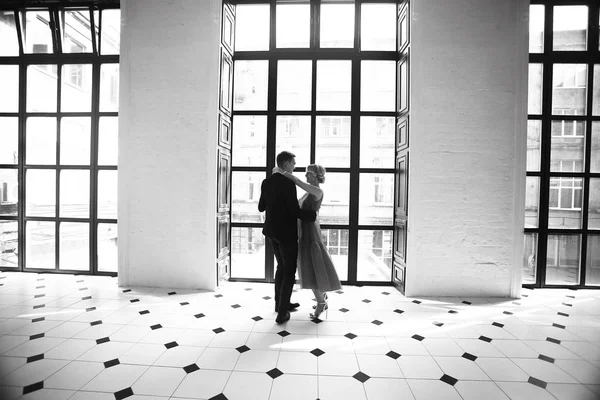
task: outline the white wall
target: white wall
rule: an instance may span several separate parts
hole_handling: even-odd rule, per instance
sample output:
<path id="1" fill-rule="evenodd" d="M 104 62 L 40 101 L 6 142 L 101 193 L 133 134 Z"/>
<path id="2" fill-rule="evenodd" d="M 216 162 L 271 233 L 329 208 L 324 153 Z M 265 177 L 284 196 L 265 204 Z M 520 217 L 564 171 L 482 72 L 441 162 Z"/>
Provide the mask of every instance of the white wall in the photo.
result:
<path id="1" fill-rule="evenodd" d="M 528 2 L 521 0 L 411 0 L 411 74 L 410 155 L 406 294 L 410 296 L 422 295 L 487 296 L 520 296 L 520 272 L 523 243 L 528 42 Z"/>
<path id="2" fill-rule="evenodd" d="M 121 0 L 122 9 L 119 130 L 119 181 L 118 210 L 119 232 L 119 285 L 214 289 L 216 285 L 216 158 L 220 24 L 221 0 Z"/>

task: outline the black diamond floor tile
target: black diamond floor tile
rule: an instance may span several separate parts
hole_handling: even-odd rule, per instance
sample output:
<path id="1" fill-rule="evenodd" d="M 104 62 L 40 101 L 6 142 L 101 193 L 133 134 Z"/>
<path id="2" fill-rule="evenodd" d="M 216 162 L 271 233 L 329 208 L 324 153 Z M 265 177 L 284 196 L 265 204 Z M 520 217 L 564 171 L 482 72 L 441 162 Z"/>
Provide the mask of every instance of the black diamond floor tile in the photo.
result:
<path id="1" fill-rule="evenodd" d="M 283 372 L 276 368 L 273 369 L 267 372 L 267 376 L 268 375 L 273 379 L 275 379 L 280 376 L 283 375 Z"/>
<path id="2" fill-rule="evenodd" d="M 90 308 L 86 308 L 86 312 L 90 312 L 96 310 L 96 307 L 88 307 Z"/>
<path id="3" fill-rule="evenodd" d="M 546 389 L 547 385 L 547 383 L 541 380 L 534 377 L 529 377 L 528 382 L 529 383 L 539 387 L 543 389 Z"/>
<path id="4" fill-rule="evenodd" d="M 219 394 L 215 396 L 210 398 L 209 400 L 230 400 L 222 393 Z"/>
<path id="5" fill-rule="evenodd" d="M 37 294 L 39 295 L 35 295 L 34 298 L 41 298 L 45 296 L 45 294 Z"/>
<path id="6" fill-rule="evenodd" d="M 141 301 L 138 299 L 131 299 L 130 301 L 131 303 L 135 303 Z"/>
<path id="7" fill-rule="evenodd" d="M 134 393 L 131 387 L 124 389 L 114 393 L 115 399 L 116 400 L 122 400 L 126 398 L 130 397 L 134 395 Z"/>
<path id="8" fill-rule="evenodd" d="M 98 321 L 94 321 L 89 324 L 92 326 L 94 326 L 102 324 L 102 321 L 100 320 L 96 320 Z"/>
<path id="9" fill-rule="evenodd" d="M 492 342 L 492 339 L 488 337 L 484 336 L 480 336 L 479 339 L 480 340 L 484 341 L 489 343 Z"/>
<path id="10" fill-rule="evenodd" d="M 478 357 L 469 353 L 465 352 L 462 356 L 462 357 L 471 361 L 475 361 L 477 358 Z"/>
<path id="11" fill-rule="evenodd" d="M 162 327 L 162 325 L 160 324 L 156 324 L 149 327 L 153 330 L 161 329 Z"/>
<path id="12" fill-rule="evenodd" d="M 219 327 L 220 328 L 213 329 L 213 331 L 216 335 L 217 334 L 221 333 L 225 331 L 223 328 Z"/>
<path id="13" fill-rule="evenodd" d="M 344 335 L 347 338 L 351 339 L 351 340 L 356 338 L 358 336 L 352 333 L 348 333 Z"/>
<path id="14" fill-rule="evenodd" d="M 131 289 L 126 289 L 121 292 L 125 293 L 131 292 Z"/>
<path id="15" fill-rule="evenodd" d="M 449 310 L 448 313 L 453 314 L 458 314 L 458 311 L 454 310 Z"/>
<path id="16" fill-rule="evenodd" d="M 104 366 L 105 368 L 109 368 L 120 364 L 120 362 L 118 358 L 117 358 L 115 359 L 114 359 L 104 362 Z"/>
<path id="17" fill-rule="evenodd" d="M 195 364 L 191 364 L 183 368 L 186 373 L 188 374 L 198 370 L 201 369 L 194 363 Z"/>
<path id="18" fill-rule="evenodd" d="M 245 345 L 241 346 L 236 348 L 236 349 L 239 353 L 243 353 L 250 350 L 250 348 Z"/>
<path id="19" fill-rule="evenodd" d="M 444 374 L 440 379 L 441 381 L 450 385 L 453 386 L 458 382 L 458 380 L 450 375 Z"/>
<path id="20" fill-rule="evenodd" d="M 340 312 L 345 313 L 349 312 L 351 310 L 349 310 L 345 308 L 343 308 L 339 309 Z"/>
<path id="21" fill-rule="evenodd" d="M 417 304 L 421 304 L 422 302 L 418 300 L 413 300 L 412 303 Z"/>
<path id="22" fill-rule="evenodd" d="M 218 298 L 220 298 L 224 296 L 222 294 L 218 294 L 213 297 Z"/>
<path id="23" fill-rule="evenodd" d="M 167 293 L 169 296 L 174 295 L 177 293 L 175 292 L 171 292 Z"/>
<path id="24" fill-rule="evenodd" d="M 504 311 L 503 314 L 508 315 L 513 315 L 513 313 L 509 311 Z"/>
<path id="25" fill-rule="evenodd" d="M 565 317 L 569 317 L 569 314 L 561 312 L 558 312 L 557 315 Z"/>
<path id="26" fill-rule="evenodd" d="M 382 294 L 388 296 L 386 295 L 390 295 L 390 293 L 388 292 L 384 292 L 386 291 L 382 292 Z"/>
<path id="27" fill-rule="evenodd" d="M 313 324 L 318 324 L 324 322 L 321 319 L 317 318 L 311 318 L 311 322 L 315 323 Z"/>
<path id="28" fill-rule="evenodd" d="M 562 305 L 569 307 L 570 307 L 574 306 L 572 304 L 563 302 Z"/>
<path id="29" fill-rule="evenodd" d="M 148 314 L 151 312 L 147 310 L 143 310 L 138 312 L 140 313 L 138 314 L 143 315 Z"/>
<path id="30" fill-rule="evenodd" d="M 425 338 L 420 335 L 416 334 L 411 337 L 414 339 L 420 341 L 424 340 Z"/>
<path id="31" fill-rule="evenodd" d="M 43 304 L 39 305 L 37 305 L 33 306 L 33 309 L 38 309 L 43 308 L 46 306 Z"/>
<path id="32" fill-rule="evenodd" d="M 371 378 L 370 377 L 370 376 L 360 371 L 354 375 L 353 374 L 353 378 L 354 378 L 362 383 L 364 383 Z"/>
<path id="33" fill-rule="evenodd" d="M 33 340 L 45 337 L 45 334 L 43 333 L 38 333 L 40 334 L 35 334 L 30 336 L 30 340 Z"/>
<path id="34" fill-rule="evenodd" d="M 434 325 L 438 327 L 442 327 L 444 324 L 440 322 L 436 321 L 434 321 L 433 324 Z"/>
<path id="35" fill-rule="evenodd" d="M 29 363 L 44 359 L 44 354 L 42 353 L 27 358 L 27 363 Z"/>
<path id="36" fill-rule="evenodd" d="M 318 348 L 313 349 L 315 350 L 310 351 L 310 353 L 317 357 L 321 356 L 322 355 L 326 353 L 322 350 Z"/>
<path id="37" fill-rule="evenodd" d="M 402 356 L 401 355 L 393 351 L 391 351 L 386 354 L 386 355 L 391 358 L 393 359 L 397 359 Z"/>
<path id="38" fill-rule="evenodd" d="M 181 302 L 180 305 L 183 306 L 189 305 L 189 302 Z"/>
<path id="39" fill-rule="evenodd" d="M 373 324 L 379 326 L 383 324 L 383 322 L 378 320 L 374 320 L 370 322 Z"/>
<path id="40" fill-rule="evenodd" d="M 345 293 L 341 290 L 338 290 L 334 293 L 341 294 Z"/>
<path id="41" fill-rule="evenodd" d="M 32 320 L 32 323 L 44 321 L 45 319 L 45 317 L 38 317 L 40 318 L 36 318 Z"/>
<path id="42" fill-rule="evenodd" d="M 110 341 L 109 337 L 106 337 L 98 339 L 97 338 L 96 342 L 98 345 L 101 344 L 105 343 Z"/>
<path id="43" fill-rule="evenodd" d="M 36 383 L 28 385 L 23 388 L 23 395 L 37 391 L 43 389 L 44 385 L 43 381 L 41 381 Z"/>
<path id="44" fill-rule="evenodd" d="M 270 296 L 261 297 L 265 300 L 269 300 L 272 298 Z"/>
<path id="45" fill-rule="evenodd" d="M 555 327 L 562 329 L 566 329 L 566 326 L 560 324 L 554 323 L 553 322 L 552 326 Z"/>
<path id="46" fill-rule="evenodd" d="M 200 314 L 195 314 L 194 317 L 197 318 L 201 318 L 206 316 L 202 313 L 198 313 Z"/>
<path id="47" fill-rule="evenodd" d="M 285 337 L 291 334 L 288 331 L 284 330 L 279 332 L 278 331 L 278 335 L 282 336 L 280 337 Z"/>
<path id="48" fill-rule="evenodd" d="M 230 306 L 235 309 L 242 307 L 238 304 L 235 304 Z"/>
<path id="49" fill-rule="evenodd" d="M 504 324 L 496 322 L 493 322 L 492 325 L 497 327 L 502 328 L 504 327 Z"/>
<path id="50" fill-rule="evenodd" d="M 92 298 L 92 296 L 86 296 L 82 297 L 82 300 L 91 300 Z"/>
<path id="51" fill-rule="evenodd" d="M 168 349 L 170 349 L 178 346 L 178 343 L 174 341 L 170 342 L 163 345 Z"/>
<path id="52" fill-rule="evenodd" d="M 259 316 L 256 316 L 252 318 L 253 320 L 257 322 L 263 320 L 263 318 Z"/>
<path id="53" fill-rule="evenodd" d="M 561 341 L 557 339 L 551 337 L 547 337 L 546 340 L 547 341 L 557 344 L 561 344 Z"/>
<path id="54" fill-rule="evenodd" d="M 362 302 L 366 303 L 368 303 L 366 304 L 371 303 L 371 300 L 367 299 L 363 299 Z"/>

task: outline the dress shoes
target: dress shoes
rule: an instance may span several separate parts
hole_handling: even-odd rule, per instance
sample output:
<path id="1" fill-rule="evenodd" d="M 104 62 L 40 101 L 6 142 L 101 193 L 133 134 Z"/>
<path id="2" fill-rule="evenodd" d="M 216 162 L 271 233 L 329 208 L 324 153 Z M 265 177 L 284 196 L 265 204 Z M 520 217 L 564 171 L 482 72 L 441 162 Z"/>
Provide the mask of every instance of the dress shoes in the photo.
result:
<path id="1" fill-rule="evenodd" d="M 290 303 L 288 310 L 289 311 L 294 311 L 301 305 L 298 303 Z M 278 312 L 278 307 L 276 304 L 275 311 L 276 312 Z"/>
<path id="2" fill-rule="evenodd" d="M 286 311 L 285 314 L 278 314 L 278 315 L 275 321 L 276 321 L 277 324 L 282 324 L 286 322 L 290 319 L 290 315 L 289 311 Z"/>

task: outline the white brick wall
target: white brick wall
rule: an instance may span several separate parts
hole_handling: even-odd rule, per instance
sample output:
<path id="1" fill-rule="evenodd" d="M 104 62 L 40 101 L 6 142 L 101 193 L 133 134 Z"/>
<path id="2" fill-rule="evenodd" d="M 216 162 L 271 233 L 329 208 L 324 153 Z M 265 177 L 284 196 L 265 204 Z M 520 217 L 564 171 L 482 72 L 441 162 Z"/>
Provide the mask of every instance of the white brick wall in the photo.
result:
<path id="1" fill-rule="evenodd" d="M 122 9 L 119 135 L 119 207 L 118 211 L 119 233 L 119 285 L 215 289 L 216 284 L 216 197 L 216 160 L 220 23 L 220 0 L 121 0 Z"/>
<path id="2" fill-rule="evenodd" d="M 412 0 L 411 39 L 411 87 L 409 206 L 406 294 L 411 295 L 519 296 L 524 198 L 528 39 L 528 3 L 521 0 Z"/>

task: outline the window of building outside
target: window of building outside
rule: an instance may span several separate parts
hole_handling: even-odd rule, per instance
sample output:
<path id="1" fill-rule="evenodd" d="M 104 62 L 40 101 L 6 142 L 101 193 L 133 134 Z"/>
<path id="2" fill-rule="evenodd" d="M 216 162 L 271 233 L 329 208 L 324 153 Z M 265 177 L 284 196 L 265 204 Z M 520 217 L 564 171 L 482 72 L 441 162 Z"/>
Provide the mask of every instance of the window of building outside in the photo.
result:
<path id="1" fill-rule="evenodd" d="M 296 175 L 303 180 L 307 164 L 318 163 L 325 167 L 324 197 L 319 215 L 323 238 L 341 279 L 348 282 L 391 282 L 396 108 L 396 53 L 397 3 L 384 0 L 377 4 L 359 1 L 335 2 L 301 0 L 293 2 L 244 2 L 235 6 L 234 93 L 232 125 L 232 233 L 231 278 L 236 279 L 270 280 L 274 271 L 273 256 L 261 232 L 264 215 L 257 210 L 262 180 L 271 174 L 276 155 L 285 149 L 296 155 Z M 298 198 L 305 193 L 298 187 Z"/>
<path id="2" fill-rule="evenodd" d="M 120 10 L 71 6 L 70 2 L 54 2 L 51 6 L 0 11 L 0 182 L 0 268 L 27 271 L 56 271 L 115 274 L 117 270 L 117 132 Z"/>
<path id="3" fill-rule="evenodd" d="M 527 148 L 527 171 L 525 217 L 525 251 L 523 257 L 523 284 L 539 287 L 552 286 L 577 287 L 591 287 L 600 285 L 600 49 L 598 37 L 599 18 L 599 3 L 592 1 L 582 1 L 575 5 L 557 4 L 553 1 L 535 0 L 530 4 L 529 57 L 529 90 Z"/>

